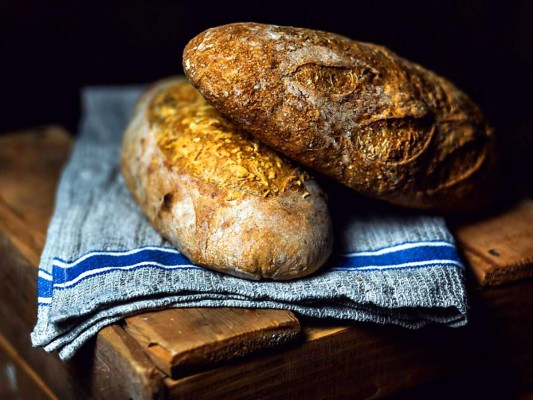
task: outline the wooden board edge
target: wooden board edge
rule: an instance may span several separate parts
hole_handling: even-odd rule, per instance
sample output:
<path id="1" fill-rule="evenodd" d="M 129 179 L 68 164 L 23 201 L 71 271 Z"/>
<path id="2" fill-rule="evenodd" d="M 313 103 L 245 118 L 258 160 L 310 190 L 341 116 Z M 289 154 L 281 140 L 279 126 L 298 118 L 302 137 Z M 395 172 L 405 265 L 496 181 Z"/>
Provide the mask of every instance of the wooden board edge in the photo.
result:
<path id="1" fill-rule="evenodd" d="M 526 280 L 533 277 L 533 258 L 529 259 L 525 258 L 512 264 L 506 264 L 498 265 L 477 251 L 466 246 L 459 245 L 464 258 L 467 262 L 469 269 L 473 274 L 476 279 L 477 284 L 481 287 L 494 287 Z"/>
<path id="2" fill-rule="evenodd" d="M 460 368 L 466 368 L 476 360 L 469 352 L 476 353 L 479 349 L 468 349 L 463 336 L 455 334 L 449 337 L 450 342 L 458 346 L 449 345 L 455 352 L 447 352 L 441 349 L 442 341 L 435 343 L 426 339 L 422 343 L 415 338 L 409 338 L 412 332 L 398 327 L 388 327 L 359 324 L 348 328 L 334 331 L 330 336 L 324 336 L 283 352 L 268 354 L 263 357 L 241 360 L 233 364 L 178 379 L 164 378 L 168 399 L 198 398 L 215 399 L 230 395 L 235 399 L 262 398 L 276 399 L 293 398 L 319 399 L 326 398 L 381 398 L 415 386 L 429 382 L 455 372 L 457 368 L 453 354 L 465 356 Z M 432 345 L 430 354 L 424 349 Z M 390 342 L 396 336 L 398 343 Z"/>
<path id="3" fill-rule="evenodd" d="M 494 287 L 533 278 L 533 246 L 528 246 L 525 254 L 516 254 L 509 258 L 500 256 L 496 238 L 492 238 L 492 245 L 497 248 L 486 247 L 482 252 L 475 238 L 472 242 L 470 237 L 489 235 L 499 229 L 504 224 L 518 223 L 519 229 L 512 229 L 504 235 L 500 235 L 499 240 L 504 240 L 504 247 L 510 247 L 517 234 L 522 233 L 523 237 L 530 236 L 532 223 L 530 224 L 533 207 L 533 199 L 525 197 L 516 200 L 511 203 L 486 211 L 482 214 L 461 219 L 457 216 L 453 216 L 446 219 L 447 224 L 455 238 L 459 250 L 467 262 L 467 266 L 476 279 L 477 284 L 481 287 Z M 524 249 L 523 245 L 519 248 Z"/>
<path id="4" fill-rule="evenodd" d="M 110 392 L 120 397 L 126 393 L 116 393 L 116 389 L 132 390 L 130 398 L 141 399 L 152 399 L 158 397 L 161 391 L 163 375 L 147 357 L 134 340 L 125 333 L 120 331 L 120 327 L 113 325 L 102 330 L 97 336 L 92 360 L 84 360 L 80 363 L 64 363 L 65 369 L 56 371 L 59 373 L 73 375 L 68 379 L 79 379 L 79 385 L 84 386 L 78 388 L 76 392 L 68 388 L 56 387 L 67 398 L 80 398 L 81 393 L 90 393 L 91 398 L 107 398 Z M 23 220 L 0 198 L 0 239 L 5 238 L 5 245 L 7 250 L 11 246 L 15 260 L 19 260 L 17 266 L 26 270 L 20 273 L 33 281 L 37 281 L 37 267 L 40 256 L 38 252 L 39 246 L 39 233 L 35 231 Z M 48 358 L 56 358 L 54 354 L 47 354 L 42 350 L 27 348 L 18 349 L 14 346 L 15 352 L 29 356 L 26 363 L 37 372 L 36 367 L 54 365 Z M 114 374 L 105 376 L 92 370 L 93 365 L 96 369 L 105 370 L 107 365 L 122 365 L 123 370 L 134 368 L 134 372 L 128 376 L 133 379 L 123 380 L 124 384 L 119 388 L 120 375 L 115 369 Z M 19 334 L 29 335 L 31 328 L 26 323 Z M 108 388 L 108 392 L 99 392 L 95 390 L 99 386 Z M 26 340 L 21 340 L 19 346 L 25 346 Z M 54 387 L 53 382 L 47 382 L 50 387 Z M 144 368 L 136 367 L 144 364 Z M 34 307 L 38 306 L 35 299 Z M 129 381 L 134 384 L 128 386 Z"/>
<path id="5" fill-rule="evenodd" d="M 102 395 L 94 398 L 109 399 L 109 392 L 117 391 L 117 386 L 121 385 L 120 390 L 115 394 L 133 399 L 157 399 L 161 397 L 163 386 L 164 375 L 149 358 L 135 340 L 123 330 L 120 326 L 113 324 L 101 330 L 97 336 L 94 353 L 95 359 L 101 364 L 107 366 L 112 376 L 107 376 L 103 372 L 93 371 L 92 386 L 98 388 Z M 121 371 L 123 381 L 119 383 L 113 376 L 117 371 Z M 101 391 L 107 387 L 109 391 Z"/>
<path id="6" fill-rule="evenodd" d="M 41 393 L 43 398 L 54 400 L 58 400 L 58 398 L 34 370 L 18 353 L 16 350 L 3 335 L 4 334 L 0 333 L 0 350 L 7 355 L 13 364 L 14 364 L 30 379 L 32 383 Z"/>
<path id="7" fill-rule="evenodd" d="M 236 359 L 280 346 L 286 346 L 300 337 L 301 326 L 294 313 L 286 310 L 217 308 L 210 307 L 202 308 L 182 308 L 177 307 L 133 316 L 126 319 L 123 327 L 144 350 L 150 359 L 165 373 L 170 376 L 181 376 L 202 370 L 213 368 Z M 187 341 L 181 345 L 177 342 L 167 342 L 165 334 L 170 328 L 179 329 L 180 324 L 176 322 L 190 320 L 193 325 L 188 326 L 188 331 L 194 332 L 194 324 L 205 318 L 208 322 L 213 313 L 226 321 L 230 321 L 230 329 L 220 331 L 221 327 L 213 325 L 211 335 L 208 328 L 213 324 L 200 325 L 201 330 L 199 335 L 202 339 L 205 335 L 205 340 Z M 249 326 L 243 324 L 247 315 L 254 323 Z M 152 330 L 160 326 L 164 331 L 162 335 Z M 164 321 L 173 321 L 170 325 Z M 207 329 L 207 337 L 203 332 Z"/>
<path id="8" fill-rule="evenodd" d="M 284 350 L 293 343 L 297 343 L 300 333 L 300 328 L 288 330 L 276 329 L 266 330 L 254 333 L 253 337 L 246 338 L 244 334 L 240 337 L 234 338 L 233 342 L 229 340 L 219 345 L 225 348 L 223 352 L 214 350 L 210 345 L 203 351 L 211 353 L 208 362 L 196 363 L 193 361 L 198 358 L 196 354 L 186 355 L 193 360 L 184 364 L 174 362 L 170 372 L 169 377 L 173 379 L 193 374 L 203 370 L 216 368 L 233 362 L 240 359 L 251 358 L 269 351 L 275 352 Z"/>
<path id="9" fill-rule="evenodd" d="M 32 265 L 35 265 L 35 279 L 37 276 L 37 267 L 39 263 L 41 250 L 44 246 L 45 238 L 44 234 L 36 230 L 19 216 L 5 201 L 0 195 L 0 232 L 4 232 L 12 244 Z"/>

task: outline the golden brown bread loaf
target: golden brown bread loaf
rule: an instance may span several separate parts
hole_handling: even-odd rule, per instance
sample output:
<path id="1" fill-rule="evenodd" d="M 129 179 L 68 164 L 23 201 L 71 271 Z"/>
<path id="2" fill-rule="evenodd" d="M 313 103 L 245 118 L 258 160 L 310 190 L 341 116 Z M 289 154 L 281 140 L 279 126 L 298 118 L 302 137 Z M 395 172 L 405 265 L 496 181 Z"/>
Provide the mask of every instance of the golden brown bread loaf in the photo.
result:
<path id="1" fill-rule="evenodd" d="M 445 79 L 398 56 L 384 47 L 354 41 L 335 34 L 298 28 L 248 23 L 238 23 L 208 29 L 191 40 L 184 50 L 184 69 L 187 76 L 209 103 L 239 126 L 287 156 L 321 172 L 364 194 L 404 206 L 459 211 L 479 206 L 486 199 L 483 189 L 492 182 L 491 172 L 495 163 L 495 146 L 493 132 L 478 107 L 463 93 Z"/>
<path id="2" fill-rule="evenodd" d="M 183 78 L 172 78 L 153 85 L 140 99 L 124 137 L 122 157 L 122 169 L 126 184 L 154 227 L 193 262 L 216 270 L 251 279 L 270 278 L 280 280 L 296 278 L 312 273 L 324 263 L 331 253 L 332 241 L 331 224 L 324 195 L 316 183 L 297 167 L 246 133 L 239 130 L 204 101 L 198 92 Z"/>

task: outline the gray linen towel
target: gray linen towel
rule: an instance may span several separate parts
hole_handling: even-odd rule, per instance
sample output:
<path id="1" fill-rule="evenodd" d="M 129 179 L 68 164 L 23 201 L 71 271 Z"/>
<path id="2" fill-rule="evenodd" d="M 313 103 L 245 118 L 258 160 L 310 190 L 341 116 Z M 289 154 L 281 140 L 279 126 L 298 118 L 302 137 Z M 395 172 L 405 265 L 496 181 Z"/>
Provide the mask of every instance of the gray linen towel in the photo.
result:
<path id="1" fill-rule="evenodd" d="M 70 159 L 63 173 L 57 195 L 55 211 L 49 227 L 38 275 L 38 319 L 31 337 L 34 346 L 42 346 L 47 351 L 58 351 L 61 359 L 68 359 L 101 328 L 133 313 L 166 307 L 240 307 L 289 309 L 306 316 L 322 317 L 400 325 L 409 328 L 418 328 L 433 322 L 455 327 L 466 324 L 466 298 L 463 280 L 464 270 L 453 240 L 442 218 L 408 211 L 365 200 L 349 191 L 341 194 L 342 202 L 333 209 L 338 218 L 336 237 L 337 251 L 330 263 L 313 276 L 289 282 L 254 282 L 218 273 L 193 265 L 159 236 L 148 223 L 125 187 L 120 171 L 119 160 L 122 134 L 142 89 L 138 87 L 88 88 L 83 93 L 83 119 L 79 136 Z"/>

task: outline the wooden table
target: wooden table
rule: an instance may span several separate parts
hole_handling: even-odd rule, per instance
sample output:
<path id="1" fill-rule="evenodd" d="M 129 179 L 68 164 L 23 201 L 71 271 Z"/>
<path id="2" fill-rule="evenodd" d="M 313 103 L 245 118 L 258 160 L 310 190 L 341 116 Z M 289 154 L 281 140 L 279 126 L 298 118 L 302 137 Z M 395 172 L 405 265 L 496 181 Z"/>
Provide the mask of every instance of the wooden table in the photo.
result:
<path id="1" fill-rule="evenodd" d="M 453 227 L 472 271 L 469 290 L 472 304 L 471 323 L 465 328 L 454 329 L 435 327 L 414 331 L 391 326 L 381 326 L 363 323 L 343 325 L 333 321 L 299 320 L 290 312 L 277 310 L 223 309 L 173 309 L 136 315 L 104 329 L 69 362 L 61 362 L 57 356 L 31 347 L 29 337 L 36 315 L 36 281 L 37 267 L 52 209 L 59 172 L 68 156 L 72 140 L 66 132 L 56 126 L 0 136 L 0 321 L 0 398 L 20 394 L 22 398 L 43 399 L 55 398 L 68 399 L 98 398 L 133 399 L 201 399 L 379 398 L 477 366 L 495 357 L 509 364 L 526 385 L 532 383 L 532 341 L 530 337 L 532 317 L 533 201 L 526 200 L 498 214 L 492 214 L 478 221 L 454 222 Z"/>

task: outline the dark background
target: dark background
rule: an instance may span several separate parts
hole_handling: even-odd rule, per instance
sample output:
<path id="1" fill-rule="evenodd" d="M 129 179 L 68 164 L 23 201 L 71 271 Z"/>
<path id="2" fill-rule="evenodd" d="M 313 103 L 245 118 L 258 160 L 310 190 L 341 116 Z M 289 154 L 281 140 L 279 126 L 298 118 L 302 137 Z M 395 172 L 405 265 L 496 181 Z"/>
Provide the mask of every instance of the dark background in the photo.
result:
<path id="1" fill-rule="evenodd" d="M 24 1 L 0 1 L 0 84 L 1 92 L 0 133 L 50 123 L 60 124 L 75 132 L 80 112 L 79 89 L 86 85 L 146 83 L 166 76 L 181 73 L 181 53 L 187 41 L 206 28 L 231 22 L 252 21 L 305 27 L 331 31 L 359 40 L 383 44 L 399 54 L 423 65 L 450 79 L 478 102 L 496 128 L 501 140 L 507 174 L 530 188 L 533 177 L 529 164 L 533 148 L 532 83 L 533 61 L 533 1 L 346 1 L 347 5 L 339 1 L 245 1 L 238 6 L 226 1 L 205 1 L 191 0 L 180 2 L 145 1 L 107 2 L 82 1 L 78 2 Z"/>

